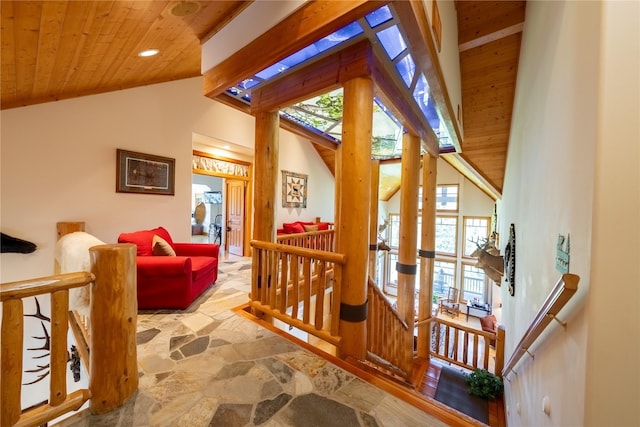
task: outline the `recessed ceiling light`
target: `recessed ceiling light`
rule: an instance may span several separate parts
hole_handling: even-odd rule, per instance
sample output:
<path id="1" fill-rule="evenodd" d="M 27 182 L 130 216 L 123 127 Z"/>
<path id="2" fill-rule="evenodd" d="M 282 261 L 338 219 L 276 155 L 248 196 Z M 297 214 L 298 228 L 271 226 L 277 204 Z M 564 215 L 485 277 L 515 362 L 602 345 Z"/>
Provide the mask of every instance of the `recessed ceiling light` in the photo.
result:
<path id="1" fill-rule="evenodd" d="M 228 145 L 225 145 L 221 148 L 228 149 L 232 148 Z"/>
<path id="2" fill-rule="evenodd" d="M 160 50 L 156 49 L 148 49 L 138 53 L 138 56 L 141 57 L 150 57 L 158 54 Z"/>
<path id="3" fill-rule="evenodd" d="M 174 5 L 171 9 L 171 14 L 178 17 L 182 17 L 192 15 L 200 9 L 200 3 L 193 1 L 181 1 Z"/>

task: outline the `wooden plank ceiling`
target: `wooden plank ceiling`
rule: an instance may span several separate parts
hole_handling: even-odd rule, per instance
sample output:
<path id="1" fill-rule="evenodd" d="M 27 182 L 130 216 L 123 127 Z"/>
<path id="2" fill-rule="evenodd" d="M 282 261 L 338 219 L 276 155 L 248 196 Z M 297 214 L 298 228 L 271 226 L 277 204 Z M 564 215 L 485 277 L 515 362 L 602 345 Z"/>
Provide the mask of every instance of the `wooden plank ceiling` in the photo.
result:
<path id="1" fill-rule="evenodd" d="M 241 1 L 217 1 L 183 2 L 162 0 L 150 1 L 128 0 L 74 1 L 1 1 L 1 109 L 10 108 L 192 77 L 201 75 L 200 39 L 221 28 L 250 3 Z M 155 57 L 147 58 L 139 57 L 138 52 L 151 48 L 159 49 L 160 53 Z M 195 13 L 180 16 L 189 11 L 190 4 L 196 9 Z"/>
<path id="2" fill-rule="evenodd" d="M 201 53 L 200 44 L 233 20 L 251 1 L 151 1 L 129 0 L 75 1 L 54 0 L 34 1 L 1 1 L 1 87 L 0 108 L 6 109 L 192 77 L 200 75 Z M 459 156 L 497 190 L 502 191 L 525 5 L 524 1 L 456 1 L 462 84 L 464 138 Z M 340 18 L 326 16 L 332 8 L 330 1 L 314 15 L 336 22 L 310 28 L 309 33 L 323 31 L 343 25 L 344 19 L 353 19 L 352 14 L 364 14 L 381 3 L 355 1 Z M 294 125 L 287 125 L 289 129 L 311 140 L 330 170 L 334 171 L 332 146 Z M 296 50 L 300 41 L 293 38 L 278 41 L 280 51 Z M 146 48 L 157 48 L 161 53 L 155 57 L 141 58 L 136 54 Z M 305 22 L 310 19 L 302 9 L 301 16 L 287 18 L 293 22 Z M 195 4 L 197 11 L 184 15 L 181 11 Z M 393 180 L 383 171 L 386 186 Z M 246 64 L 246 67 L 255 69 L 263 64 Z"/>

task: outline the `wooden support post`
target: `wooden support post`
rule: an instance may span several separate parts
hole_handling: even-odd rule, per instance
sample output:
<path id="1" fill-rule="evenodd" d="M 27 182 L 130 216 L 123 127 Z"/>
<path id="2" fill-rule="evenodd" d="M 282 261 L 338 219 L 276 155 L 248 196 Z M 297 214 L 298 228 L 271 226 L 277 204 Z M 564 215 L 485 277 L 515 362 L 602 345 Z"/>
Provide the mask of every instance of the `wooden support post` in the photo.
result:
<path id="1" fill-rule="evenodd" d="M 371 177 L 371 198 L 369 218 L 370 218 L 369 237 L 369 275 L 376 283 L 378 279 L 376 275 L 377 271 L 376 267 L 377 263 L 377 248 L 378 226 L 378 210 L 379 188 L 380 164 L 380 160 L 372 160 Z"/>
<path id="2" fill-rule="evenodd" d="M 435 230 L 436 212 L 437 158 L 425 152 L 423 156 L 422 169 L 422 217 L 420 257 L 420 282 L 419 303 L 418 320 L 422 321 L 432 317 L 432 307 L 433 283 L 435 252 Z M 418 329 L 418 357 L 429 358 L 430 334 L 430 326 L 423 326 Z M 424 325 L 432 325 L 429 321 Z"/>
<path id="3" fill-rule="evenodd" d="M 277 111 L 256 113 L 255 126 L 255 170 L 254 181 L 255 185 L 254 198 L 254 217 L 253 238 L 260 241 L 273 242 L 275 238 L 275 219 L 276 187 L 278 180 L 277 172 L 278 167 L 279 133 L 279 115 Z"/>
<path id="4" fill-rule="evenodd" d="M 368 269 L 369 220 L 371 164 L 371 146 L 373 107 L 373 83 L 370 78 L 358 77 L 344 83 L 344 100 L 342 141 L 337 151 L 336 176 L 340 177 L 337 230 L 336 252 L 346 255 L 347 261 L 343 269 L 343 280 L 341 292 L 341 298 L 340 317 L 340 334 L 343 342 L 339 350 L 339 357 L 351 356 L 364 361 L 366 353 L 366 316 Z"/>
<path id="5" fill-rule="evenodd" d="M 407 131 L 403 137 L 401 183 L 399 239 L 398 262 L 395 267 L 398 273 L 398 311 L 410 328 L 402 339 L 402 347 L 407 353 L 408 359 L 404 368 L 409 370 L 411 375 L 413 353 L 415 312 L 415 287 L 417 268 L 416 264 L 417 258 L 417 225 L 420 163 L 420 152 L 421 142 L 418 136 Z"/>
<path id="6" fill-rule="evenodd" d="M 85 232 L 85 222 L 81 221 L 76 221 L 74 222 L 60 222 L 56 223 L 57 231 L 57 238 L 58 240 L 63 236 L 70 233 L 80 231 Z"/>
<path id="7" fill-rule="evenodd" d="M 90 365 L 91 369 L 89 387 L 92 392 L 90 408 L 92 413 L 97 414 L 108 412 L 122 405 L 137 390 L 138 384 L 137 352 L 136 347 L 137 300 L 136 275 L 136 246 L 132 244 L 108 244 L 90 248 L 92 272 L 96 278 L 92 286 L 91 311 L 90 320 L 91 340 Z"/>
<path id="8" fill-rule="evenodd" d="M 24 320 L 23 304 L 21 299 L 10 299 L 2 303 L 2 324 L 0 338 L 0 358 L 2 370 L 2 386 L 0 390 L 0 400 L 2 404 L 0 408 L 0 426 L 14 426 L 20 418 L 21 410 L 21 390 L 23 363 L 23 344 Z"/>

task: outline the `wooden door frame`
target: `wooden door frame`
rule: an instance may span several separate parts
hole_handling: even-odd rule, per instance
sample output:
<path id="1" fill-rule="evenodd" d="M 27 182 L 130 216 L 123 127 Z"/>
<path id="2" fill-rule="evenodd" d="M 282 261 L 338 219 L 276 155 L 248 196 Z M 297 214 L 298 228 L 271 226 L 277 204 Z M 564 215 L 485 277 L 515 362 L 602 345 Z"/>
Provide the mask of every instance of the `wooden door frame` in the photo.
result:
<path id="1" fill-rule="evenodd" d="M 253 180 L 253 163 L 237 159 L 214 155 L 209 153 L 196 150 L 192 150 L 192 173 L 220 177 L 226 179 L 246 181 L 245 192 L 245 213 L 243 219 L 244 236 L 243 243 L 243 252 L 244 256 L 251 256 L 250 240 L 252 233 L 252 222 Z M 196 167 L 200 163 L 196 161 L 197 156 L 218 161 L 224 163 L 229 163 L 246 167 L 247 174 L 235 174 L 222 172 L 218 170 L 210 170 Z M 225 187 L 225 199 L 224 204 L 226 210 L 226 189 Z M 226 238 L 225 245 L 227 245 Z"/>

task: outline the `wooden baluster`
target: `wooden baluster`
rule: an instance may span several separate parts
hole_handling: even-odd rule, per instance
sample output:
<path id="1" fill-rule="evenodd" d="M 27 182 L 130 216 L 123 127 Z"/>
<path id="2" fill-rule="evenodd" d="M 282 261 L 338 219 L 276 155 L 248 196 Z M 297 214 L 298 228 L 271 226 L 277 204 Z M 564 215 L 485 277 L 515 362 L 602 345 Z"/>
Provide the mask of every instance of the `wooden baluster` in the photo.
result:
<path id="1" fill-rule="evenodd" d="M 496 351 L 495 366 L 495 374 L 502 377 L 502 373 L 504 366 L 504 357 L 505 335 L 505 330 L 503 325 L 499 324 L 498 327 L 495 347 Z"/>
<path id="2" fill-rule="evenodd" d="M 292 301 L 292 316 L 295 320 L 298 318 L 299 300 L 300 302 L 299 293 L 299 263 L 300 261 L 298 255 L 293 255 L 291 264 L 292 270 L 292 275 L 291 273 L 292 281 L 292 292 L 293 296 Z"/>
<path id="3" fill-rule="evenodd" d="M 269 274 L 268 305 L 275 309 L 277 308 L 277 304 L 276 300 L 278 280 L 278 263 L 280 256 L 279 252 L 274 251 L 271 256 L 269 268 Z"/>
<path id="4" fill-rule="evenodd" d="M 312 289 L 311 288 L 311 266 L 309 257 L 304 257 L 303 266 L 303 296 L 304 300 L 303 307 L 303 323 L 308 324 L 310 320 L 310 311 L 311 301 L 310 303 Z"/>
<path id="5" fill-rule="evenodd" d="M 281 283 L 280 290 L 281 294 L 280 299 L 280 304 L 279 308 L 281 313 L 285 313 L 288 306 L 288 286 L 289 258 L 289 254 L 282 254 L 282 259 L 280 283 Z"/>
<path id="6" fill-rule="evenodd" d="M 122 405 L 137 390 L 138 378 L 136 340 L 137 306 L 136 269 L 136 246 L 132 244 L 108 244 L 90 248 L 92 271 L 96 278 L 92 285 L 91 312 L 90 318 L 91 342 L 90 362 L 91 370 L 89 385 L 92 395 L 90 409 L 92 413 L 97 414 L 108 412 Z"/>
<path id="7" fill-rule="evenodd" d="M 64 402 L 66 395 L 67 354 L 67 338 L 69 322 L 68 316 L 69 310 L 68 304 L 69 300 L 69 290 L 61 290 L 51 293 L 51 325 L 50 370 L 50 391 L 49 404 L 54 407 L 59 405 Z"/>
<path id="8" fill-rule="evenodd" d="M 318 276 L 317 281 L 316 304 L 315 329 L 319 330 L 323 329 L 324 305 L 324 300 L 326 284 L 326 273 L 325 262 L 318 262 Z"/>

